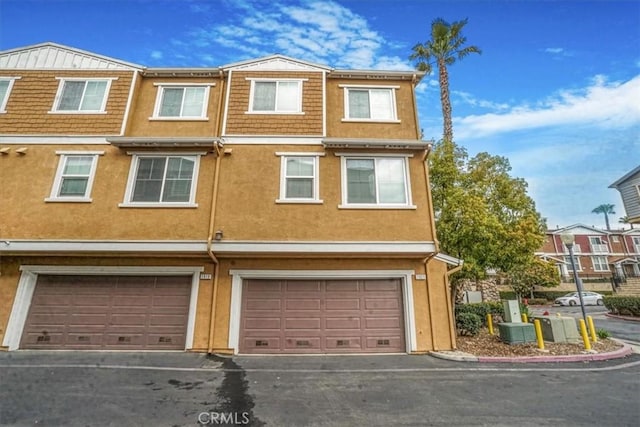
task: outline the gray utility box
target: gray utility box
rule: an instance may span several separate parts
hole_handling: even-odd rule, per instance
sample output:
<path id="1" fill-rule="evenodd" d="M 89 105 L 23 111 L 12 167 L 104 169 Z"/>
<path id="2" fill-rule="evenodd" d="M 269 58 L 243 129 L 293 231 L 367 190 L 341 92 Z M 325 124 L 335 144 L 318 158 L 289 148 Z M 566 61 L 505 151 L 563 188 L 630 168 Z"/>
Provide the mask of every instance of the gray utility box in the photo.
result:
<path id="1" fill-rule="evenodd" d="M 498 326 L 501 340 L 506 343 L 511 344 L 534 342 L 536 342 L 535 328 L 533 324 L 520 322 L 518 323 L 499 323 Z"/>
<path id="2" fill-rule="evenodd" d="M 503 306 L 505 318 L 504 319 L 506 323 L 521 323 L 522 321 L 519 304 L 517 300 L 503 300 Z"/>
<path id="3" fill-rule="evenodd" d="M 561 343 L 580 343 L 581 339 L 577 327 L 575 319 L 571 317 L 555 317 L 544 316 L 535 318 L 540 321 L 540 323 L 542 334 L 545 341 Z"/>

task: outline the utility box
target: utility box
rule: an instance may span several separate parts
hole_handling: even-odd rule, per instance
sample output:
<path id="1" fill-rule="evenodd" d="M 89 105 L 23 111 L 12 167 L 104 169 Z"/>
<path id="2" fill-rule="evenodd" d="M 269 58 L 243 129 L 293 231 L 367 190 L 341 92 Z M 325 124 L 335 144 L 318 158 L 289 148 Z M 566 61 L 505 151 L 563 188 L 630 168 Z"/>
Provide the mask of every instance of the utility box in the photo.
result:
<path id="1" fill-rule="evenodd" d="M 581 338 L 578 332 L 577 325 L 575 319 L 571 317 L 557 317 L 541 316 L 543 317 L 535 317 L 540 323 L 542 334 L 545 341 L 561 343 L 578 343 L 582 342 Z"/>
<path id="2" fill-rule="evenodd" d="M 511 344 L 525 343 L 532 342 L 536 342 L 535 328 L 533 324 L 520 322 L 518 323 L 510 322 L 500 323 L 498 325 L 501 340 L 506 343 Z"/>
<path id="3" fill-rule="evenodd" d="M 464 294 L 464 303 L 481 303 L 482 301 L 482 292 L 478 291 L 465 291 Z"/>
<path id="4" fill-rule="evenodd" d="M 519 304 L 517 300 L 504 300 L 503 303 L 504 315 L 505 315 L 504 319 L 506 323 L 521 323 L 522 321 Z"/>

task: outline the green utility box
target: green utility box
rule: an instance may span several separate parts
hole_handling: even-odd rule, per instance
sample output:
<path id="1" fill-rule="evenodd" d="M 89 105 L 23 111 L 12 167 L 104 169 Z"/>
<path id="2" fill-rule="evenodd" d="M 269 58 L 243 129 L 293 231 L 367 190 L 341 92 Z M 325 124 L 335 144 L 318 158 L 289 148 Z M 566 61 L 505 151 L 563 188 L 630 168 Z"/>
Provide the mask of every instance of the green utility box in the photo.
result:
<path id="1" fill-rule="evenodd" d="M 542 316 L 536 318 L 540 323 L 542 334 L 545 341 L 561 343 L 580 343 L 581 340 L 575 319 L 571 317 L 556 317 Z"/>
<path id="2" fill-rule="evenodd" d="M 536 342 L 535 329 L 533 324 L 527 323 L 520 323 L 506 322 L 504 323 L 499 323 L 498 326 L 501 340 L 506 343 L 511 344 L 525 343 L 532 342 Z"/>

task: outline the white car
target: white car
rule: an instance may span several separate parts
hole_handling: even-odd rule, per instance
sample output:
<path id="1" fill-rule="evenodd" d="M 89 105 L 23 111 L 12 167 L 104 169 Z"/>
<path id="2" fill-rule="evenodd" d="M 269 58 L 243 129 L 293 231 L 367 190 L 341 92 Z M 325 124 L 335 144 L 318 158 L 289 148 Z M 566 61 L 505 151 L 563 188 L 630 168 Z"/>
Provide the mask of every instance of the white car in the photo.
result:
<path id="1" fill-rule="evenodd" d="M 580 305 L 580 300 L 578 292 L 573 292 L 560 297 L 555 299 L 554 305 L 571 306 Z M 585 305 L 596 305 L 600 306 L 603 305 L 603 295 L 593 292 L 582 292 L 582 298 Z"/>

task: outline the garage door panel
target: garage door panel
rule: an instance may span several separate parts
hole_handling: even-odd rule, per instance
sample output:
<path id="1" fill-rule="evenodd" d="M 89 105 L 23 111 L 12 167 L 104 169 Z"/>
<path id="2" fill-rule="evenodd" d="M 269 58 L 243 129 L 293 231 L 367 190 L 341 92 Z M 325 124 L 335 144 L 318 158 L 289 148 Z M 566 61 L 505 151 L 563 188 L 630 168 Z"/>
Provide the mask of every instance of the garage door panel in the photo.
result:
<path id="1" fill-rule="evenodd" d="M 268 281 L 268 282 L 256 280 L 249 280 L 245 282 L 248 292 L 271 292 L 280 293 L 282 290 L 282 283 L 279 281 Z"/>
<path id="2" fill-rule="evenodd" d="M 399 299 L 372 298 L 371 298 L 365 298 L 365 310 L 388 310 L 397 311 L 402 305 Z"/>
<path id="3" fill-rule="evenodd" d="M 365 341 L 365 350 L 368 351 L 383 352 L 390 351 L 402 345 L 404 341 L 403 337 L 397 336 L 377 336 L 375 337 L 367 337 Z"/>
<path id="4" fill-rule="evenodd" d="M 313 336 L 297 336 L 295 337 L 288 337 L 285 341 L 285 345 L 284 347 L 285 351 L 311 351 L 316 352 L 321 349 L 321 337 Z"/>
<path id="5" fill-rule="evenodd" d="M 285 330 L 311 329 L 319 329 L 321 325 L 321 319 L 318 317 L 314 318 L 306 317 L 288 317 L 284 319 L 284 326 Z"/>
<path id="6" fill-rule="evenodd" d="M 358 351 L 362 350 L 362 341 L 361 337 L 352 335 L 336 336 L 334 335 L 330 335 L 325 337 L 324 341 L 327 351 L 332 352 L 339 352 Z"/>
<path id="7" fill-rule="evenodd" d="M 273 310 L 280 311 L 282 306 L 282 300 L 279 298 L 266 298 L 264 299 L 250 299 L 246 301 L 246 308 L 249 310 Z"/>
<path id="8" fill-rule="evenodd" d="M 279 336 L 258 336 L 252 335 L 244 338 L 241 343 L 241 346 L 247 350 L 247 352 L 270 353 L 276 353 L 281 351 L 281 340 Z"/>
<path id="9" fill-rule="evenodd" d="M 289 281 L 285 282 L 285 287 L 286 291 L 294 294 L 298 293 L 307 292 L 320 292 L 321 288 L 321 282 L 309 281 L 297 281 Z"/>
<path id="10" fill-rule="evenodd" d="M 365 317 L 364 321 L 365 323 L 365 328 L 373 330 L 378 329 L 396 329 L 400 327 L 402 322 L 399 317 Z"/>
<path id="11" fill-rule="evenodd" d="M 76 349 L 95 348 L 118 349 L 184 349 L 190 301 L 191 276 L 67 276 L 39 276 L 25 325 L 20 348 L 63 348 Z M 56 338 L 41 337 L 55 334 Z"/>
<path id="12" fill-rule="evenodd" d="M 342 280 L 340 281 L 326 281 L 326 292 L 341 292 L 350 293 L 359 292 L 361 285 L 359 281 Z"/>
<path id="13" fill-rule="evenodd" d="M 325 329 L 330 330 L 351 329 L 360 330 L 362 326 L 360 317 L 333 317 L 331 318 L 326 318 L 325 323 Z"/>
<path id="14" fill-rule="evenodd" d="M 360 310 L 361 306 L 361 302 L 359 298 L 348 298 L 342 299 L 330 298 L 325 299 L 325 308 L 327 311 L 338 310 L 350 310 L 348 311 L 356 310 Z"/>
<path id="15" fill-rule="evenodd" d="M 394 293 L 397 289 L 397 281 L 393 280 L 368 280 L 364 282 L 364 288 L 365 292 L 375 292 L 388 291 Z"/>
<path id="16" fill-rule="evenodd" d="M 319 298 L 312 299 L 304 298 L 300 298 L 298 299 L 287 299 L 285 302 L 287 311 L 298 310 L 302 311 L 307 310 L 311 310 L 315 311 L 320 310 L 321 306 L 321 302 Z"/>
<path id="17" fill-rule="evenodd" d="M 281 330 L 281 318 L 265 317 L 261 318 L 247 318 L 244 325 L 246 330 Z"/>

